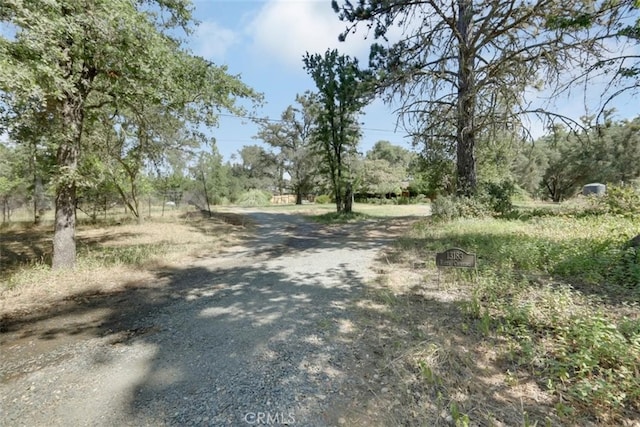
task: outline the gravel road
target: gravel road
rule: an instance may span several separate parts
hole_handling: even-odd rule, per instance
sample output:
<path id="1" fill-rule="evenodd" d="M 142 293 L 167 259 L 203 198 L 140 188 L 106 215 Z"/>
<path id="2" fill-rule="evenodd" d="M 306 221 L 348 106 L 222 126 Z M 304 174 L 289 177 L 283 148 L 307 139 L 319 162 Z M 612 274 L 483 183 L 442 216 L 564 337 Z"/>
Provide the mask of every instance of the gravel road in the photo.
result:
<path id="1" fill-rule="evenodd" d="M 257 226 L 255 238 L 223 255 L 195 260 L 189 265 L 158 273 L 158 286 L 149 286 L 110 296 L 82 295 L 49 313 L 2 325 L 0 336 L 0 425 L 12 426 L 231 425 L 285 425 L 326 426 L 344 423 L 337 408 L 351 398 L 350 387 L 360 380 L 346 362 L 354 351 L 353 307 L 361 296 L 364 282 L 372 277 L 372 264 L 379 249 L 390 242 L 387 237 L 363 238 L 362 230 L 370 225 L 328 226 L 310 223 L 300 216 L 246 210 Z"/>

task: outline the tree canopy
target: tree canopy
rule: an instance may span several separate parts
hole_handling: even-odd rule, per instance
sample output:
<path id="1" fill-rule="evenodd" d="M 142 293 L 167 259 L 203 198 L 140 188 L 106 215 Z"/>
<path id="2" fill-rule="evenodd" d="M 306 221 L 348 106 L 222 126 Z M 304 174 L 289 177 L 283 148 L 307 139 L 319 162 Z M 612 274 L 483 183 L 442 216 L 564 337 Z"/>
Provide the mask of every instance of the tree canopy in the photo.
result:
<path id="1" fill-rule="evenodd" d="M 457 0 L 453 2 L 438 0 L 406 1 L 361 0 L 340 2 L 333 0 L 334 9 L 348 26 L 341 39 L 356 31 L 363 22 L 375 38 L 389 43 L 376 43 L 371 47 L 370 66 L 376 73 L 379 92 L 385 93 L 388 101 L 399 101 L 403 122 L 419 143 L 427 145 L 448 143 L 454 147 L 457 177 L 457 193 L 468 196 L 474 194 L 477 185 L 476 150 L 480 134 L 498 131 L 516 131 L 522 114 L 542 112 L 531 108 L 525 93 L 532 89 L 553 89 L 564 73 L 603 56 L 602 35 L 614 24 L 625 3 L 545 0 L 526 1 L 520 0 L 492 1 Z"/>
<path id="2" fill-rule="evenodd" d="M 324 55 L 307 53 L 303 59 L 307 71 L 313 79 L 318 89 L 318 94 L 320 109 L 317 118 L 317 138 L 333 191 L 336 204 L 337 212 L 351 212 L 352 186 L 346 173 L 347 163 L 347 156 L 354 151 L 360 136 L 360 127 L 357 119 L 368 100 L 367 84 L 370 76 L 359 68 L 357 59 L 341 54 L 335 49 L 326 51 Z"/>
<path id="3" fill-rule="evenodd" d="M 289 177 L 291 190 L 296 194 L 296 203 L 301 204 L 304 195 L 308 194 L 312 189 L 317 171 L 318 156 L 316 154 L 316 126 L 317 116 L 319 112 L 317 95 L 309 92 L 296 96 L 297 105 L 288 107 L 281 115 L 281 119 L 277 121 L 263 120 L 257 138 L 261 139 L 275 149 L 279 150 L 276 157 Z"/>
<path id="4" fill-rule="evenodd" d="M 229 75 L 224 67 L 219 67 L 184 50 L 177 35 L 181 29 L 188 33 L 193 25 L 190 2 L 183 0 L 130 1 L 126 0 L 70 0 L 62 2 L 9 0 L 0 4 L 0 21 L 16 29 L 15 37 L 0 37 L 0 102 L 5 108 L 1 116 L 1 124 L 18 143 L 25 142 L 26 129 L 33 130 L 27 135 L 50 147 L 55 159 L 54 179 L 56 188 L 55 227 L 53 243 L 53 268 L 73 267 L 75 263 L 75 215 L 78 182 L 82 180 L 78 166 L 84 157 L 94 151 L 92 144 L 101 144 L 100 138 L 88 138 L 99 124 L 122 131 L 125 123 L 130 131 L 124 138 L 137 140 L 141 151 L 145 151 L 156 143 L 148 113 L 152 109 L 156 115 L 177 119 L 187 129 L 196 134 L 199 124 L 215 125 L 219 109 L 228 109 L 238 113 L 235 100 L 239 97 L 256 98 L 256 94 L 236 77 Z"/>

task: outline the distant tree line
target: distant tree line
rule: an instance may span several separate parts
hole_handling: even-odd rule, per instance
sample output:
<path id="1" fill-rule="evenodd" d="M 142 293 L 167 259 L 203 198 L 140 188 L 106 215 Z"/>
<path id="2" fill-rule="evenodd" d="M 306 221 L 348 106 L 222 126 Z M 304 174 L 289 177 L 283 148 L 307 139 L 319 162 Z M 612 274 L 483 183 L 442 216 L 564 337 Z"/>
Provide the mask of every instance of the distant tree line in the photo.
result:
<path id="1" fill-rule="evenodd" d="M 0 3 L 0 23 L 9 30 L 0 36 L 0 196 L 5 222 L 17 206 L 29 204 L 37 223 L 48 208 L 54 211 L 53 268 L 74 267 L 76 211 L 81 210 L 95 218 L 116 202 L 141 221 L 151 194 L 165 203 L 191 203 L 204 209 L 215 203 L 233 202 L 250 189 L 275 193 L 294 192 L 299 204 L 309 194 L 329 194 L 339 212 L 349 212 L 355 195 L 423 194 L 432 198 L 444 193 L 473 198 L 486 183 L 509 182 L 532 195 L 559 201 L 574 194 L 583 183 L 594 181 L 630 182 L 637 178 L 637 120 L 616 122 L 608 112 L 604 121 L 589 117 L 580 124 L 551 111 L 530 108 L 526 93 L 544 89 L 554 97 L 596 77 L 609 78 L 613 90 L 603 95 L 605 105 L 621 93 L 637 91 L 639 70 L 637 54 L 610 55 L 611 47 L 637 47 L 640 31 L 637 1 L 599 2 L 545 0 L 488 2 L 427 0 L 411 2 L 367 0 L 331 2 L 345 26 L 341 40 L 362 29 L 374 38 L 368 68 L 336 50 L 303 55 L 303 65 L 318 90 L 300 95 L 278 120 L 261 120 L 257 138 L 267 144 L 244 147 L 231 162 L 224 162 L 203 129 L 217 124 L 220 110 L 245 116 L 238 99 L 254 104 L 262 97 L 222 67 L 194 55 L 183 46 L 182 35 L 190 35 L 195 25 L 190 1 L 68 0 L 63 2 L 6 0 Z M 366 104 L 377 98 L 400 105 L 398 120 L 411 138 L 417 155 L 382 141 L 366 154 L 358 152 L 361 135 L 359 117 Z M 527 138 L 522 118 L 532 114 L 547 120 L 548 133 L 536 141 Z"/>

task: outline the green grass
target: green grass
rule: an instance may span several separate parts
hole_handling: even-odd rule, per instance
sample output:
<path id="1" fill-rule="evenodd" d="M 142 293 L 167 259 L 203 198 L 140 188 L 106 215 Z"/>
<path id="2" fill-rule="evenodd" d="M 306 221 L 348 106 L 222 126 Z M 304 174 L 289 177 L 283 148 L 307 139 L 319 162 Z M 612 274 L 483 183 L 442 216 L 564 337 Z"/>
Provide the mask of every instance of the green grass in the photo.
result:
<path id="1" fill-rule="evenodd" d="M 424 216 L 429 213 L 429 205 L 425 204 L 401 205 L 381 205 L 361 203 L 354 203 L 352 211 L 374 217 L 391 217 Z M 335 213 L 336 208 L 335 204 L 305 204 L 301 205 L 273 205 L 260 208 L 265 211 L 294 213 L 310 215 L 319 215 L 331 213 Z"/>
<path id="2" fill-rule="evenodd" d="M 117 265 L 129 265 L 141 267 L 146 263 L 155 258 L 160 257 L 171 251 L 171 245 L 164 243 L 155 243 L 153 244 L 140 244 L 128 246 L 120 246 L 116 247 L 104 246 L 86 247 L 79 251 L 78 258 L 80 266 L 98 266 L 103 267 Z"/>
<path id="3" fill-rule="evenodd" d="M 527 374 L 558 398 L 559 414 L 568 417 L 585 416 L 606 423 L 613 423 L 625 416 L 637 416 L 640 410 L 640 254 L 625 244 L 640 231 L 640 219 L 620 216 L 581 216 L 559 213 L 525 219 L 461 219 L 443 224 L 426 221 L 419 223 L 408 237 L 401 242 L 408 250 L 419 245 L 426 255 L 452 247 L 459 247 L 478 255 L 478 274 L 477 283 L 468 272 L 451 271 L 446 273 L 474 285 L 472 295 L 462 306 L 472 325 L 472 331 L 501 343 L 504 359 L 511 368 Z"/>
<path id="4" fill-rule="evenodd" d="M 371 219 L 372 216 L 358 212 L 344 213 L 330 212 L 323 214 L 319 215 L 315 215 L 311 217 L 314 221 L 325 224 L 345 223 L 349 223 L 361 221 Z"/>

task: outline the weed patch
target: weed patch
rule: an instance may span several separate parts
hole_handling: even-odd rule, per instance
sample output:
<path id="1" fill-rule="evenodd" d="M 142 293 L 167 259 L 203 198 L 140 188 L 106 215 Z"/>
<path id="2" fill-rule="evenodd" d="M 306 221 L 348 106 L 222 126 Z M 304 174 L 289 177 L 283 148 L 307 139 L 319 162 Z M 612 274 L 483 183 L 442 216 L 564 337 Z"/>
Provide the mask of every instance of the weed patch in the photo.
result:
<path id="1" fill-rule="evenodd" d="M 310 217 L 315 221 L 323 224 L 348 223 L 371 219 L 369 215 L 357 212 L 343 213 L 332 212 L 324 214 Z"/>
<path id="2" fill-rule="evenodd" d="M 461 286 L 473 289 L 459 306 L 467 319 L 459 329 L 464 333 L 474 333 L 493 343 L 513 378 L 530 378 L 555 398 L 555 414 L 566 422 L 580 420 L 614 424 L 640 416 L 640 259 L 636 250 L 625 244 L 640 230 L 640 221 L 634 216 L 570 215 L 549 213 L 524 219 L 460 219 L 437 225 L 425 220 L 414 227 L 409 239 L 399 241 L 399 251 L 416 251 L 416 241 L 421 243 L 422 254 L 426 257 L 450 247 L 460 247 L 478 255 L 478 278 L 474 281 L 457 271 L 443 273 Z M 421 365 L 424 381 L 433 381 L 434 374 Z"/>

